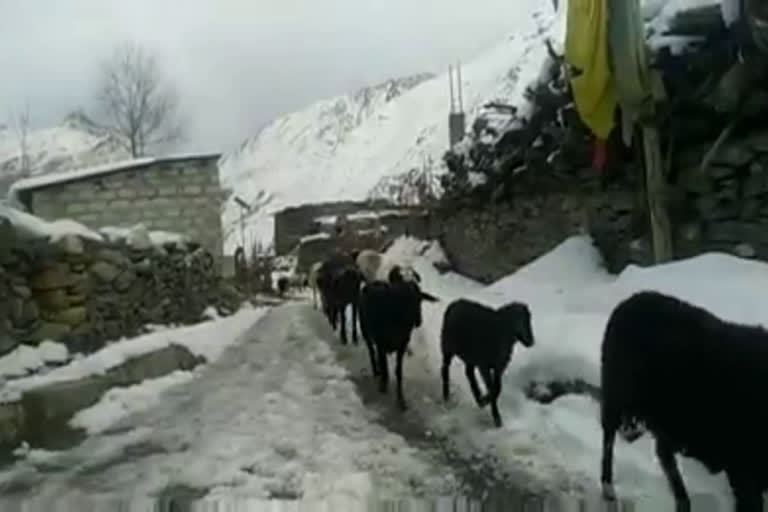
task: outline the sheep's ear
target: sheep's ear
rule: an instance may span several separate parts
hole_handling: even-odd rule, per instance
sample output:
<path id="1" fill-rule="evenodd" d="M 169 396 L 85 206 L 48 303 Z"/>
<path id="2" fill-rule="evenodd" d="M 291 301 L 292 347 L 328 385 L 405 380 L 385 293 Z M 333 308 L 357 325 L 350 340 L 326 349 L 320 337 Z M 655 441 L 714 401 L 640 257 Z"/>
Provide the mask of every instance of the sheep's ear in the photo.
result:
<path id="1" fill-rule="evenodd" d="M 419 273 L 414 270 L 412 270 L 414 276 L 417 282 L 420 283 L 422 282 L 422 279 Z"/>
<path id="2" fill-rule="evenodd" d="M 430 302 L 439 302 L 439 299 L 428 293 L 422 291 L 421 293 L 420 291 L 421 299 Z"/>

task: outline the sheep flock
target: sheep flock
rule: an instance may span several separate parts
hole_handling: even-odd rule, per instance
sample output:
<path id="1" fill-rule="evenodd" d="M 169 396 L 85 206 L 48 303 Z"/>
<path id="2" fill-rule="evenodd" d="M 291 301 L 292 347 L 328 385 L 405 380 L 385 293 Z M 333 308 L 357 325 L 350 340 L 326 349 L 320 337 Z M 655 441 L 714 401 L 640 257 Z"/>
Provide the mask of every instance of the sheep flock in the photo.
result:
<path id="1" fill-rule="evenodd" d="M 657 292 L 641 291 L 620 302 L 610 314 L 601 345 L 600 394 L 592 398 L 599 401 L 603 441 L 600 474 L 603 498 L 610 503 L 617 499 L 613 484 L 613 450 L 617 433 L 630 444 L 647 432 L 654 437 L 659 465 L 668 482 L 678 512 L 691 511 L 691 503 L 676 461 L 677 453 L 698 460 L 712 473 L 724 472 L 732 489 L 736 511 L 763 511 L 763 493 L 768 486 L 768 410 L 759 404 L 768 386 L 768 330 L 724 321 L 702 308 Z M 387 393 L 389 378 L 388 357 L 394 354 L 397 407 L 407 410 L 403 387 L 403 363 L 413 331 L 422 325 L 421 303 L 441 301 L 421 288 L 423 278 L 411 267 L 370 249 L 347 254 L 338 253 L 311 266 L 306 282 L 312 290 L 315 309 L 321 309 L 335 331 L 339 329 L 342 343 L 347 344 L 345 310 L 352 306 L 352 343 L 358 345 L 357 322 L 369 356 L 372 372 L 381 393 Z M 440 374 L 444 401 L 450 398 L 450 366 L 455 357 L 462 361 L 474 400 L 479 408 L 489 406 L 495 427 L 503 426 L 497 403 L 502 387 L 502 378 L 510 362 L 516 342 L 526 349 L 536 350 L 531 311 L 525 303 L 513 301 L 495 308 L 462 297 L 446 305 L 440 335 L 440 347 L 443 359 Z M 486 392 L 482 393 L 475 372 L 479 373 Z"/>

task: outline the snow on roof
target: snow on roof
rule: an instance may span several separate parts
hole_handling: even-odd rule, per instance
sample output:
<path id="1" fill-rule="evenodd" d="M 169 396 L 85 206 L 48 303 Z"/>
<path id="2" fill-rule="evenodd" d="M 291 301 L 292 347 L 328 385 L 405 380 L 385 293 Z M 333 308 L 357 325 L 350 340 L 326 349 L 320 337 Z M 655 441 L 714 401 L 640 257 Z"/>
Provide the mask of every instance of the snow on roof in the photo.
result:
<path id="1" fill-rule="evenodd" d="M 14 208 L 6 204 L 0 203 L 0 218 L 4 218 L 8 220 L 14 228 L 24 235 L 34 238 L 47 238 L 53 243 L 68 235 L 73 235 L 97 241 L 101 241 L 104 239 L 99 234 L 89 229 L 85 226 L 71 219 L 58 219 L 54 221 L 48 221 L 33 215 Z"/>
<path id="2" fill-rule="evenodd" d="M 86 168 L 77 169 L 31 177 L 19 180 L 12 185 L 8 194 L 11 199 L 18 200 L 19 192 L 26 191 L 68 182 L 75 181 L 135 168 L 143 167 L 158 163 L 169 163 L 178 161 L 191 160 L 216 159 L 220 158 L 220 154 L 188 154 L 162 157 L 145 157 L 108 163 Z"/>
<path id="3" fill-rule="evenodd" d="M 346 219 L 350 221 L 372 219 L 397 216 L 408 216 L 411 212 L 407 210 L 395 210 L 391 209 L 389 210 L 383 210 L 379 211 L 365 210 L 346 215 L 345 214 Z M 335 224 L 336 220 L 339 215 L 325 215 L 323 216 L 317 217 L 313 220 L 322 224 Z"/>
<path id="4" fill-rule="evenodd" d="M 318 240 L 325 239 L 329 239 L 331 238 L 329 234 L 328 233 L 320 232 L 321 233 L 317 233 L 305 236 L 300 239 L 300 243 L 302 244 L 313 241 Z"/>

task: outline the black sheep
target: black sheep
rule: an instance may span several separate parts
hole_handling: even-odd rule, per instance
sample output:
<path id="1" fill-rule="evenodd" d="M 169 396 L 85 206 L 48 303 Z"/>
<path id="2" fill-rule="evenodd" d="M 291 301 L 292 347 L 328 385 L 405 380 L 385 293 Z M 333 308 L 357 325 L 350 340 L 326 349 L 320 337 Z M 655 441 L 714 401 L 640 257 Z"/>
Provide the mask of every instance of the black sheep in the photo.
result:
<path id="1" fill-rule="evenodd" d="M 288 288 L 289 281 L 287 277 L 286 276 L 282 276 L 278 279 L 277 284 L 278 292 L 281 296 L 285 294 Z"/>
<path id="2" fill-rule="evenodd" d="M 513 302 L 496 309 L 465 299 L 457 299 L 449 305 L 444 314 L 441 336 L 441 347 L 443 358 L 441 372 L 444 400 L 449 400 L 449 374 L 452 357 L 457 356 L 464 362 L 466 375 L 476 402 L 481 408 L 490 403 L 494 423 L 498 428 L 503 424 L 496 404 L 501 391 L 503 374 L 510 361 L 515 342 L 519 341 L 526 347 L 533 347 L 534 341 L 529 308 L 523 303 Z M 486 396 L 481 396 L 475 374 L 475 368 L 479 369 L 486 388 Z"/>
<path id="3" fill-rule="evenodd" d="M 601 475 L 604 498 L 615 500 L 613 485 L 613 447 L 617 431 L 630 443 L 637 438 L 637 426 L 650 430 L 655 439 L 657 456 L 670 486 L 678 511 L 690 511 L 690 501 L 676 462 L 676 452 L 697 459 L 712 473 L 725 471 L 735 498 L 737 511 L 762 511 L 762 491 L 768 486 L 768 412 L 768 331 L 760 327 L 740 325 L 722 320 L 704 309 L 660 293 L 645 291 L 633 295 L 619 304 L 609 318 L 601 348 L 601 365 L 603 449 Z"/>
<path id="4" fill-rule="evenodd" d="M 332 291 L 332 284 L 335 278 L 339 273 L 341 269 L 349 265 L 354 265 L 354 261 L 345 253 L 338 251 L 333 253 L 320 264 L 316 272 L 315 282 L 319 293 L 321 297 L 322 307 L 324 313 L 330 322 L 331 320 L 331 311 L 325 297 Z"/>
<path id="5" fill-rule="evenodd" d="M 343 260 L 328 260 L 319 269 L 317 282 L 322 296 L 324 311 L 334 331 L 339 327 L 342 344 L 347 344 L 346 312 L 347 306 L 352 306 L 352 337 L 354 345 L 358 345 L 357 319 L 358 315 L 360 288 L 363 279 L 361 274 L 355 265 Z"/>
<path id="6" fill-rule="evenodd" d="M 408 347 L 413 329 L 421 326 L 422 322 L 421 303 L 423 299 L 432 303 L 438 300 L 433 296 L 422 291 L 417 283 L 403 280 L 398 271 L 390 272 L 390 282 L 374 281 L 364 286 L 360 297 L 360 318 L 361 330 L 368 349 L 374 376 L 379 376 L 379 391 L 386 394 L 389 375 L 387 361 L 387 356 L 392 353 L 396 353 L 397 403 L 403 411 L 407 408 L 402 391 L 402 373 L 403 357 Z"/>

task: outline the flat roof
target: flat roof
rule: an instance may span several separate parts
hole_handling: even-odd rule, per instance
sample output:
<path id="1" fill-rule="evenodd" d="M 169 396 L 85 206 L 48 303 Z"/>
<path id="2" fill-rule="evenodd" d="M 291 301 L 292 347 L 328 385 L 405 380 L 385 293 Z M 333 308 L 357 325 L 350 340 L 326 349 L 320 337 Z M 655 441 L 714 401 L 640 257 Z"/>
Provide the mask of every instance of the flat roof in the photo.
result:
<path id="1" fill-rule="evenodd" d="M 217 160 L 221 157 L 220 153 L 178 155 L 159 157 L 145 157 L 107 163 L 91 167 L 47 174 L 25 178 L 14 182 L 9 189 L 8 196 L 13 199 L 19 200 L 19 193 L 70 182 L 78 181 L 111 174 L 118 172 L 138 169 L 157 164 L 172 163 L 195 160 Z"/>

